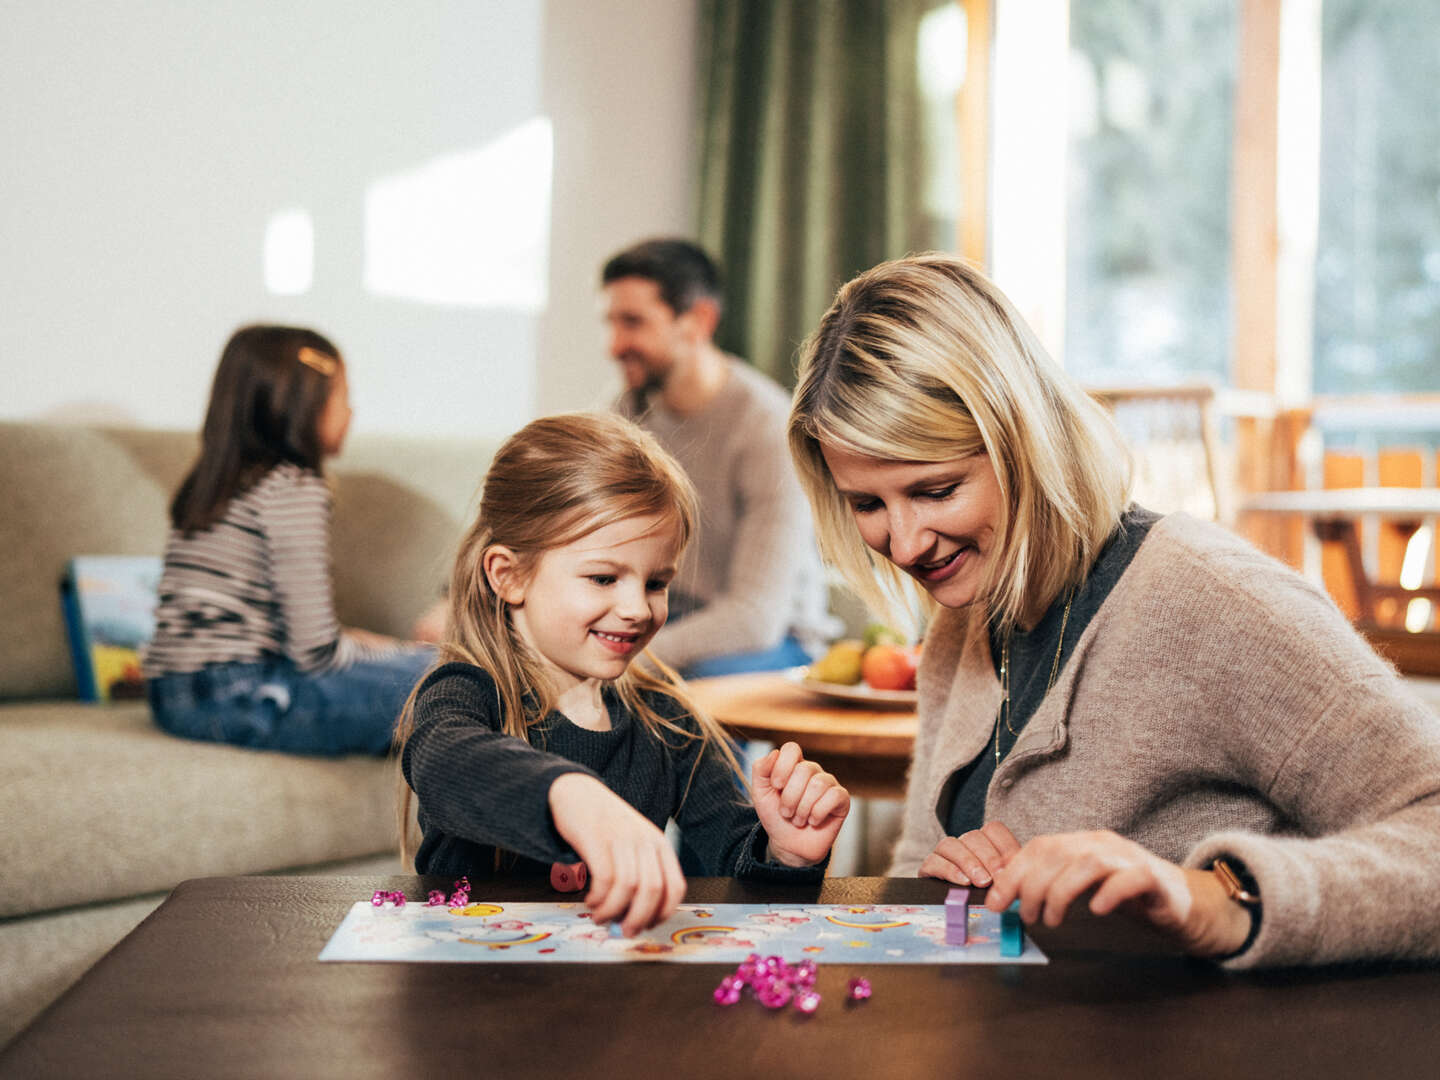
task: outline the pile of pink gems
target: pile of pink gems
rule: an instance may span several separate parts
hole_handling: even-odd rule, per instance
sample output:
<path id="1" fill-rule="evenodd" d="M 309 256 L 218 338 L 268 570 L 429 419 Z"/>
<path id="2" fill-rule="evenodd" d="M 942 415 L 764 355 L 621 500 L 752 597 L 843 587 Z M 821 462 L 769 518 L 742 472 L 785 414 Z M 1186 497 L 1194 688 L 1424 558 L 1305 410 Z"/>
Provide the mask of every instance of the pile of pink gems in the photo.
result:
<path id="1" fill-rule="evenodd" d="M 822 997 L 814 988 L 816 977 L 816 963 L 812 960 L 804 960 L 792 966 L 778 956 L 763 957 L 752 952 L 738 967 L 734 975 L 726 975 L 712 994 L 716 1003 L 728 1007 L 739 1002 L 747 987 L 761 1004 L 772 1010 L 779 1010 L 792 1003 L 797 1010 L 808 1015 L 816 1013 Z M 847 991 L 849 999 L 858 1002 L 869 998 L 871 994 L 870 982 L 864 978 L 851 978 Z"/>
<path id="2" fill-rule="evenodd" d="M 426 904 L 427 907 L 446 906 L 453 909 L 463 907 L 469 904 L 469 892 L 471 887 L 468 877 L 462 877 L 454 883 L 454 891 L 447 897 L 442 890 L 430 890 Z M 370 903 L 378 909 L 388 903 L 396 908 L 403 907 L 407 901 L 403 892 L 376 890 L 372 896 Z"/>

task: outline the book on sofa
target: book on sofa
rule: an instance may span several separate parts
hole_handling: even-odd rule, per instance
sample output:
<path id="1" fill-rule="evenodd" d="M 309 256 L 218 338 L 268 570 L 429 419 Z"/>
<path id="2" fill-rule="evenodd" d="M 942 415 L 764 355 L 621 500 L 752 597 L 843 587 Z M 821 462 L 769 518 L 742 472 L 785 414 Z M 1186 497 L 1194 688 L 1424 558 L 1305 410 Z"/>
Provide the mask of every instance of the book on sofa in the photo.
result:
<path id="1" fill-rule="evenodd" d="M 140 650 L 153 634 L 155 605 L 163 561 L 157 556 L 95 556 L 77 556 L 68 561 L 61 585 L 61 599 L 81 700 L 106 702 L 113 699 L 144 698 L 146 688 L 140 667 Z"/>

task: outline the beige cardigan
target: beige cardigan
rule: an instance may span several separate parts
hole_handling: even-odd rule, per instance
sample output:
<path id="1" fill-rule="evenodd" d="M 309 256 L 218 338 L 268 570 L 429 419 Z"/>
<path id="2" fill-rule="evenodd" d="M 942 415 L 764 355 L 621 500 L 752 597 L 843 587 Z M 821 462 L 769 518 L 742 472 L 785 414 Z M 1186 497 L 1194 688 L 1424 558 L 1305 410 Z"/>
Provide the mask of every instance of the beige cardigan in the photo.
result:
<path id="1" fill-rule="evenodd" d="M 1004 822 L 1022 843 L 1039 834 L 1108 828 L 1175 862 L 1194 868 L 1225 852 L 1240 858 L 1257 880 L 1265 904 L 1261 932 L 1249 951 L 1228 962 L 1235 967 L 1327 962 L 1379 956 L 1440 957 L 1440 720 L 1380 660 L 1321 591 L 1221 527 L 1176 514 L 1156 523 L 988 787 L 986 818 Z M 940 791 L 953 772 L 989 748 L 1000 692 L 983 633 L 966 641 L 967 612 L 943 611 L 930 628 L 919 678 L 920 724 L 892 874 L 911 875 L 944 834 Z"/>

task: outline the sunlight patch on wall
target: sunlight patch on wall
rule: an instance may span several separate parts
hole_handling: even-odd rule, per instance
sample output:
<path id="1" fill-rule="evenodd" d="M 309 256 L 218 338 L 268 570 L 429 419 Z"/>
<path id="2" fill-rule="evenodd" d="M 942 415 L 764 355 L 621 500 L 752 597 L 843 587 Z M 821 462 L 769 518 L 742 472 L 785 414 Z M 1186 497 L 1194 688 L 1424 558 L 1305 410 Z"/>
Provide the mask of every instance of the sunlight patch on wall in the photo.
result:
<path id="1" fill-rule="evenodd" d="M 376 180 L 366 191 L 364 286 L 374 294 L 430 304 L 469 307 L 504 307 L 530 312 L 542 311 L 547 301 L 547 264 L 553 142 L 550 120 L 536 117 L 480 148 L 436 158 L 415 169 Z"/>
<path id="2" fill-rule="evenodd" d="M 301 295 L 309 291 L 313 282 L 314 258 L 314 230 L 312 216 L 304 209 L 288 209 L 272 215 L 265 227 L 263 247 L 263 273 L 266 290 L 275 295 Z"/>

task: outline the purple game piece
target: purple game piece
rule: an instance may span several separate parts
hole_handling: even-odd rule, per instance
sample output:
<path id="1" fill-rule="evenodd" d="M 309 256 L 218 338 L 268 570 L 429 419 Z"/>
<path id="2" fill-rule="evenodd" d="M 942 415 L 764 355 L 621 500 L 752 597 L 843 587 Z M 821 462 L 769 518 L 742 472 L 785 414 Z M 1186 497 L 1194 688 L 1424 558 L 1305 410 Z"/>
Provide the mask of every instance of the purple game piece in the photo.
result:
<path id="1" fill-rule="evenodd" d="M 946 920 L 945 941 L 946 945 L 963 945 L 967 943 L 969 904 L 968 903 L 969 890 L 964 888 L 951 888 L 945 902 L 945 912 Z"/>

